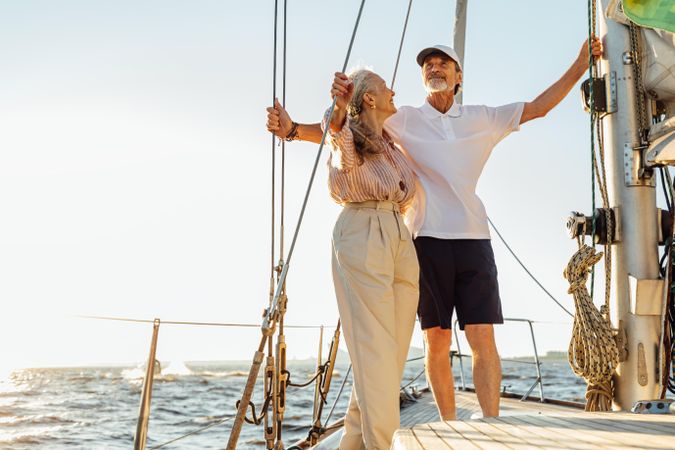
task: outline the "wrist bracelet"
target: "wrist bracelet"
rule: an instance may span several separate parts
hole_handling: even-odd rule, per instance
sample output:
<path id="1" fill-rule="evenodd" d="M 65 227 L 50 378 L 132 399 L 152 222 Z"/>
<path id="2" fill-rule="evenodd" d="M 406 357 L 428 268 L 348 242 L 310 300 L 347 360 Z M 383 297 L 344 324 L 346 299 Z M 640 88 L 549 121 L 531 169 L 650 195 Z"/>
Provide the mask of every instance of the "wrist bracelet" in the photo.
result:
<path id="1" fill-rule="evenodd" d="M 298 138 L 298 130 L 299 124 L 295 122 L 292 122 L 292 127 L 291 129 L 285 138 L 286 141 L 292 141 Z"/>

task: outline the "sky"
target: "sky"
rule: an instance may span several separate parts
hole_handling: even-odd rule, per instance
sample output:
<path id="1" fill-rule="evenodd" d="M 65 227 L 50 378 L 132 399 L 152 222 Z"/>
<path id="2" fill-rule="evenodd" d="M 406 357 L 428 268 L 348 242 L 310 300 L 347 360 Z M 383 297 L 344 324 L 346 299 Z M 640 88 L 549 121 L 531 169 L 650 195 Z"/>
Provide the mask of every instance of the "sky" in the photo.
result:
<path id="1" fill-rule="evenodd" d="M 100 315 L 152 319 L 258 324 L 269 295 L 271 212 L 271 137 L 265 129 L 265 110 L 272 98 L 273 1 L 144 1 L 26 0 L 0 2 L 0 359 L 0 368 L 136 362 L 147 358 L 152 325 L 84 320 L 77 315 Z M 527 124 L 499 144 L 479 181 L 478 192 L 496 226 L 538 279 L 570 309 L 573 304 L 561 272 L 577 246 L 566 234 L 565 219 L 570 210 L 591 212 L 589 121 L 576 88 L 549 116 Z M 507 2 L 469 1 L 464 76 L 464 103 L 496 105 L 533 99 L 560 76 L 576 57 L 587 32 L 586 1 L 575 0 L 564 4 L 527 0 Z M 328 92 L 333 73 L 342 66 L 360 1 L 289 0 L 288 7 L 286 104 L 295 121 L 316 122 L 330 102 Z M 289 272 L 287 324 L 326 326 L 327 341 L 338 318 L 330 273 L 330 234 L 339 209 L 327 195 L 324 151 Z M 541 292 L 495 238 L 494 244 L 505 317 L 534 319 L 538 351 L 567 349 L 572 321 Z M 414 1 L 395 88 L 397 105 L 421 105 L 425 96 L 415 55 L 422 48 L 439 43 L 452 44 L 454 1 Z M 258 329 L 192 327 L 163 325 L 159 333 L 158 358 L 164 360 L 249 359 L 258 345 Z M 391 78 L 408 1 L 402 0 L 367 0 L 349 65 L 369 65 L 387 81 Z M 285 230 L 287 251 L 318 146 L 294 141 L 286 146 Z M 532 354 L 532 345 L 526 324 L 508 323 L 497 330 L 498 347 L 504 356 Z M 289 357 L 302 358 L 316 354 L 318 330 L 288 329 Z M 416 329 L 412 344 L 421 348 L 421 333 Z M 281 56 L 279 52 L 278 90 L 281 94 Z"/>

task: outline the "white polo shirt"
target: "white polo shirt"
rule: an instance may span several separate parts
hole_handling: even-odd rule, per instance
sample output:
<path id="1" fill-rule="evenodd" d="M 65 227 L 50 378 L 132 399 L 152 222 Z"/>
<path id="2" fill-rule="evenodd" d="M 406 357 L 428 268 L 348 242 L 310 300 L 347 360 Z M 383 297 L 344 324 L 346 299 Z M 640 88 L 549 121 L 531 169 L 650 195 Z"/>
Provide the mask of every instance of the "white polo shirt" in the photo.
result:
<path id="1" fill-rule="evenodd" d="M 483 203 L 475 192 L 478 179 L 495 145 L 513 131 L 518 131 L 524 103 L 515 103 L 497 107 L 453 104 L 449 111 L 443 114 L 426 102 L 420 107 L 403 106 L 385 122 L 385 129 L 409 157 L 424 190 L 424 196 L 419 198 L 407 222 L 414 235 L 450 239 L 490 239 L 487 216 Z"/>

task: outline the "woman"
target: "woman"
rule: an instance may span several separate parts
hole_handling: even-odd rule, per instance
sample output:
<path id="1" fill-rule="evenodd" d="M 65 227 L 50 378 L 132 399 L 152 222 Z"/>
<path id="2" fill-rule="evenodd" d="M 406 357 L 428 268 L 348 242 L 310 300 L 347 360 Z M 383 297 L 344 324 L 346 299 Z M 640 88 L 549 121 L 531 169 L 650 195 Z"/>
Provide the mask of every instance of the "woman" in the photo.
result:
<path id="1" fill-rule="evenodd" d="M 354 387 L 345 421 L 345 429 L 339 449 L 389 449 L 394 431 L 399 427 L 399 388 L 411 338 L 419 296 L 418 283 L 419 269 L 411 236 L 402 219 L 402 214 L 410 206 L 416 191 L 416 179 L 404 156 L 383 130 L 384 121 L 397 111 L 393 101 L 394 93 L 378 75 L 368 70 L 357 70 L 348 76 L 336 73 L 331 93 L 337 100 L 329 131 L 333 149 L 328 159 L 330 192 L 333 199 L 344 206 L 333 231 L 333 277 L 343 331 L 354 370 Z M 270 108 L 268 130 L 279 134 L 278 111 Z M 297 130 L 295 123 L 289 134 L 292 139 Z"/>

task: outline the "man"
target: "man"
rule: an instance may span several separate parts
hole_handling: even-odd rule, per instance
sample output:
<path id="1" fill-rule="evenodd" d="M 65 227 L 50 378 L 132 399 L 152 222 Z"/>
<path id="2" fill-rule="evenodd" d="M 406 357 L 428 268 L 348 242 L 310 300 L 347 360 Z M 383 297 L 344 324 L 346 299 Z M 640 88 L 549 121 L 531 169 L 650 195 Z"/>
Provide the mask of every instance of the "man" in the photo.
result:
<path id="1" fill-rule="evenodd" d="M 427 197 L 416 213 L 415 244 L 420 265 L 420 300 L 418 312 L 427 347 L 426 372 L 442 420 L 456 419 L 453 379 L 449 356 L 453 310 L 457 310 L 458 321 L 471 347 L 473 356 L 473 378 L 476 392 L 484 417 L 499 416 L 501 367 L 492 326 L 503 322 L 496 270 L 485 209 L 475 190 L 481 172 L 495 145 L 525 122 L 547 115 L 568 93 L 588 68 L 588 43 L 584 43 L 575 61 L 562 77 L 532 101 L 509 104 L 495 108 L 483 106 L 462 106 L 454 101 L 462 82 L 462 66 L 453 48 L 442 45 L 425 48 L 417 56 L 428 97 L 421 107 L 402 107 L 385 122 L 385 129 L 396 143 L 407 153 L 418 175 Z M 297 139 L 320 142 L 322 134 L 319 124 L 295 124 L 277 102 L 274 108 L 268 108 L 268 129 L 281 138 Z M 350 96 L 352 88 L 345 74 L 336 73 L 331 95 Z M 594 59 L 602 55 L 602 45 L 596 37 L 592 42 L 591 49 Z M 343 126 L 339 120 L 331 123 L 332 128 Z"/>

